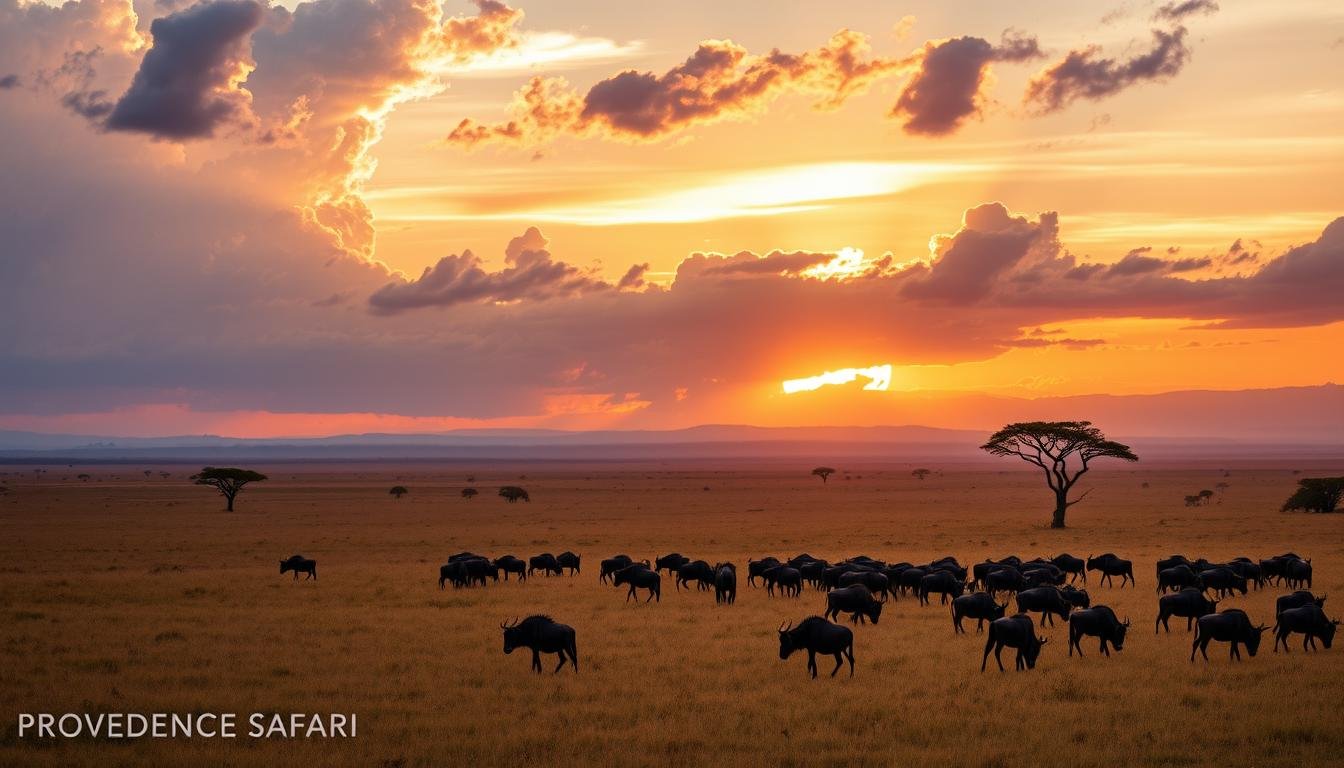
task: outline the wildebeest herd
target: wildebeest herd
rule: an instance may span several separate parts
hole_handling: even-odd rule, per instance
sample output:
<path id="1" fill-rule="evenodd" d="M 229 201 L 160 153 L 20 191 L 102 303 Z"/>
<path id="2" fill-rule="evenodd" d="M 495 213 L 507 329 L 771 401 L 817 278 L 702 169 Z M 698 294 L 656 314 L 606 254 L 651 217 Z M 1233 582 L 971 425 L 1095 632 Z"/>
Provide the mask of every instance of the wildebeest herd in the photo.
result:
<path id="1" fill-rule="evenodd" d="M 750 587 L 763 587 L 768 597 L 799 598 L 806 587 L 825 595 L 825 612 L 778 628 L 781 660 L 806 650 L 810 675 L 817 677 L 816 654 L 834 657 L 833 677 L 848 662 L 851 677 L 855 669 L 854 631 L 833 621 L 845 613 L 853 624 L 879 623 L 886 602 L 913 595 L 920 606 L 931 606 L 933 597 L 950 608 L 954 635 L 965 633 L 964 620 L 975 619 L 977 632 L 987 631 L 980 669 L 985 671 L 991 652 L 1003 671 L 1002 650 L 1013 648 L 1017 670 L 1034 669 L 1048 640 L 1037 631 L 1058 622 L 1067 627 L 1068 656 L 1083 656 L 1083 638 L 1097 638 L 1102 655 L 1123 649 L 1131 622 L 1104 604 L 1093 604 L 1086 587 L 1090 572 L 1099 572 L 1101 586 L 1137 586 L 1132 562 L 1110 553 L 1082 558 L 1067 554 L 1029 560 L 1013 556 L 973 564 L 969 569 L 950 556 L 924 563 L 888 563 L 861 554 L 833 563 L 804 553 L 785 560 L 772 556 L 748 560 L 746 580 Z M 1221 563 L 1175 555 L 1156 562 L 1157 614 L 1154 631 L 1170 631 L 1169 618 L 1185 618 L 1193 637 L 1190 659 L 1203 655 L 1212 641 L 1229 643 L 1231 659 L 1241 660 L 1241 646 L 1254 657 L 1269 625 L 1254 623 L 1243 609 L 1218 607 L 1229 598 L 1273 585 L 1295 590 L 1277 599 L 1274 650 L 1287 649 L 1290 635 L 1302 634 L 1304 651 L 1331 647 L 1338 623 L 1324 613 L 1325 597 L 1312 594 L 1312 560 L 1287 553 L 1257 561 L 1243 556 Z M 714 592 L 716 605 L 733 605 L 737 596 L 737 566 L 730 562 L 713 563 L 671 552 L 648 561 L 621 554 L 600 561 L 599 583 L 625 589 L 626 601 L 661 602 L 663 573 L 673 579 L 675 591 Z M 569 551 L 522 558 L 507 554 L 493 559 L 470 552 L 454 553 L 439 570 L 439 587 L 470 588 L 508 580 L 526 581 L 539 573 L 547 577 L 580 574 L 581 556 Z M 569 662 L 577 673 L 578 661 L 575 629 L 543 615 L 536 615 L 502 625 L 505 654 L 521 646 L 532 650 L 532 669 L 541 672 L 540 653 L 558 654 L 557 673 Z M 296 554 L 281 562 L 281 572 L 304 572 L 316 579 L 316 562 Z"/>

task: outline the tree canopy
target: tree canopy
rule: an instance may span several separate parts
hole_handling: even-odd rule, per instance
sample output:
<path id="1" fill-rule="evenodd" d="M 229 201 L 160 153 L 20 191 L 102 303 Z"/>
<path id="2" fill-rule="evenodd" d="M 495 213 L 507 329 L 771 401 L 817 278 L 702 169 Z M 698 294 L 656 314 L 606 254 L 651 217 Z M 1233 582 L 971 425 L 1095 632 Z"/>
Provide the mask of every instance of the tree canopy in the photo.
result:
<path id="1" fill-rule="evenodd" d="M 1051 527 L 1064 528 L 1067 509 L 1082 500 L 1086 493 L 1074 500 L 1068 500 L 1069 492 L 1080 477 L 1089 471 L 1091 462 L 1100 458 L 1114 458 L 1137 462 L 1137 457 L 1127 445 L 1107 439 L 1101 430 L 1087 421 L 1066 421 L 1062 422 L 1023 422 L 1009 424 L 991 436 L 981 449 L 995 456 L 1015 456 L 1042 469 L 1048 486 L 1056 495 L 1056 504 Z M 1071 459 L 1078 463 L 1070 468 Z"/>
<path id="2" fill-rule="evenodd" d="M 922 481 L 927 476 L 933 472 L 929 469 L 925 468 L 917 468 L 911 472 L 911 475 Z"/>
<path id="3" fill-rule="evenodd" d="M 401 497 L 409 492 L 405 486 L 398 485 L 393 487 L 389 490 L 389 494 L 399 500 Z"/>
<path id="4" fill-rule="evenodd" d="M 504 486 L 499 489 L 498 495 L 506 499 L 509 503 L 513 503 L 519 500 L 530 502 L 530 498 L 528 492 L 523 488 L 516 486 Z"/>
<path id="5" fill-rule="evenodd" d="M 1331 513 L 1336 511 L 1344 495 L 1344 477 L 1326 477 L 1324 478 L 1303 478 L 1298 481 L 1298 487 L 1281 508 L 1284 512 L 1297 510 L 1320 513 Z"/>
<path id="6" fill-rule="evenodd" d="M 823 484 L 827 482 L 828 477 L 836 472 L 835 468 L 820 466 L 813 469 L 810 474 L 821 477 Z"/>
<path id="7" fill-rule="evenodd" d="M 469 500 L 478 494 L 478 490 L 473 487 L 462 488 L 461 495 L 462 497 Z"/>
<path id="8" fill-rule="evenodd" d="M 268 479 L 266 475 L 250 470 L 228 467 L 220 468 L 206 467 L 199 473 L 190 477 L 195 484 L 214 487 L 225 497 L 227 504 L 227 511 L 233 511 L 234 501 L 237 495 L 245 485 L 251 482 L 264 481 Z"/>

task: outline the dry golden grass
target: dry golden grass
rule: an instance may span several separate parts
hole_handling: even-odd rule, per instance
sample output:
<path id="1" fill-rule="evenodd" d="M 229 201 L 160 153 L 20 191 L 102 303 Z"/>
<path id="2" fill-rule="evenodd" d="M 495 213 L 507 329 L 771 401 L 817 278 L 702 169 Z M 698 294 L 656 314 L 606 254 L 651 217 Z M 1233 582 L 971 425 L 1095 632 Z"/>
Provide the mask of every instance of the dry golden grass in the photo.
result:
<path id="1" fill-rule="evenodd" d="M 1316 654 L 1269 652 L 1236 665 L 1216 643 L 1209 664 L 1188 662 L 1191 638 L 1177 620 L 1170 636 L 1154 636 L 1154 560 L 1174 552 L 1217 559 L 1295 550 L 1314 558 L 1317 589 L 1344 603 L 1344 516 L 1285 515 L 1276 510 L 1295 482 L 1289 470 L 1125 468 L 1088 476 L 1094 493 L 1073 511 L 1068 531 L 1047 530 L 1047 493 L 1035 474 L 967 468 L 916 481 L 906 466 L 868 467 L 822 485 L 802 468 L 761 467 L 722 471 L 624 465 L 495 467 L 277 465 L 270 482 L 246 489 L 232 515 L 209 490 L 187 485 L 185 469 L 146 481 L 137 468 L 94 469 L 87 483 L 57 468 L 35 483 L 29 470 L 8 467 L 11 492 L 0 497 L 0 622 L 4 627 L 0 764 L 59 766 L 148 764 L 437 766 L 448 765 L 910 765 L 1326 765 L 1344 754 L 1344 646 Z M 1135 560 L 1138 589 L 1091 588 L 1093 598 L 1135 621 L 1130 641 L 1118 656 L 1067 658 L 1064 627 L 1055 628 L 1034 672 L 978 672 L 984 636 L 953 636 L 947 606 L 919 607 L 913 597 L 889 604 L 880 625 L 856 628 L 857 676 L 808 679 L 802 657 L 779 661 L 775 627 L 823 609 L 820 593 L 773 599 L 745 584 L 746 559 L 764 554 L 923 560 L 951 553 L 967 564 L 991 556 L 1107 552 Z M 16 738 L 18 711 L 281 711 L 358 713 L 359 738 L 339 741 L 162 741 L 46 743 Z M 668 578 L 661 604 L 625 604 L 623 591 L 597 584 L 598 560 L 619 552 L 647 558 L 673 550 L 711 561 L 733 559 L 742 571 L 738 604 L 716 608 L 711 593 L 675 593 Z M 582 575 L 439 592 L 436 566 L 461 548 L 497 556 L 573 549 L 585 557 Z M 581 673 L 531 674 L 526 653 L 501 654 L 500 620 L 546 612 L 577 628 Z M 278 573 L 277 560 L 296 551 L 319 560 L 320 581 L 296 583 Z M 1191 510 L 1181 498 L 1224 479 L 1232 485 L 1223 503 Z M 1229 601 L 1270 622 L 1275 588 Z M 526 485 L 533 503 L 505 504 L 492 490 L 504 482 Z M 456 493 L 470 473 L 483 496 L 464 502 Z M 399 502 L 387 495 L 393 483 L 411 488 Z"/>

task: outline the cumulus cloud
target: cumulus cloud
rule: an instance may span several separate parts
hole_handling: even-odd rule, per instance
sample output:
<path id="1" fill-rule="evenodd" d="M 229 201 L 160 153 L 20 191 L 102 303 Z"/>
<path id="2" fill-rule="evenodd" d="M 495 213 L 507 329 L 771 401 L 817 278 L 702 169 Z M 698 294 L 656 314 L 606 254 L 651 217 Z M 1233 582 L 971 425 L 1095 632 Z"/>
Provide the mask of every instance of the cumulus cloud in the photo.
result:
<path id="1" fill-rule="evenodd" d="M 449 134 L 448 142 L 469 147 L 487 143 L 540 145 L 562 134 L 585 136 L 597 135 L 634 141 L 655 140 L 692 126 L 746 118 L 785 93 L 803 93 L 817 98 L 817 108 L 836 108 L 851 96 L 868 88 L 875 80 L 909 66 L 904 60 L 872 56 L 867 36 L 844 29 L 819 48 L 799 54 L 786 53 L 776 49 L 765 55 L 752 55 L 743 47 L 729 40 L 704 40 L 684 62 L 662 73 L 628 70 L 598 82 L 582 95 L 559 78 L 535 78 L 515 96 L 512 120 L 490 126 L 466 118 Z"/>
<path id="2" fill-rule="evenodd" d="M 111 130 L 143 132 L 159 138 L 183 140 L 210 137 L 223 125 L 252 123 L 251 96 L 241 85 L 251 69 L 249 37 L 262 21 L 266 7 L 253 0 L 214 0 L 154 20 L 150 28 L 153 44 L 145 56 L 131 85 L 109 113 L 105 126 Z"/>
<path id="3" fill-rule="evenodd" d="M 1024 100 L 1042 112 L 1058 111 L 1081 99 L 1095 101 L 1110 97 L 1140 82 L 1166 80 L 1178 74 L 1190 58 L 1190 51 L 1186 44 L 1187 29 L 1179 26 L 1170 30 L 1152 29 L 1152 46 L 1144 53 L 1122 60 L 1103 57 L 1098 45 L 1071 51 L 1064 58 L 1035 75 L 1028 84 Z"/>
<path id="4" fill-rule="evenodd" d="M 981 38 L 968 36 L 927 43 L 918 55 L 918 68 L 904 88 L 891 114 L 902 121 L 902 128 L 909 134 L 936 136 L 954 133 L 967 119 L 981 114 L 985 98 L 983 92 L 992 61 L 1025 61 L 1043 56 L 1035 38 L 1005 31 L 1001 44 L 996 46 Z"/>

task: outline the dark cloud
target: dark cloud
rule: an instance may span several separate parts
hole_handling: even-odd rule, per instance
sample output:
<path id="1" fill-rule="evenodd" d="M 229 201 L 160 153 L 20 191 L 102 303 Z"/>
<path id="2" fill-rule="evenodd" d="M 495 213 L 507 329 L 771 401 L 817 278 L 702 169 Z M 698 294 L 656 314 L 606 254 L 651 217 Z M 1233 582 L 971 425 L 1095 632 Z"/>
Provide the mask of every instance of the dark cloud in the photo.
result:
<path id="1" fill-rule="evenodd" d="M 16 74 L 8 74 L 0 78 L 0 90 L 6 90 L 15 88 L 20 85 L 20 77 Z"/>
<path id="2" fill-rule="evenodd" d="M 250 94 L 239 87 L 249 61 L 249 36 L 262 22 L 266 7 L 252 0 L 214 0 L 152 21 L 153 46 L 146 54 L 130 87 L 114 107 L 106 122 L 107 129 L 148 133 L 159 138 L 178 140 L 211 137 L 222 125 L 251 119 Z"/>
<path id="3" fill-rule="evenodd" d="M 634 264 L 626 271 L 617 284 L 618 290 L 635 290 L 644 287 L 645 283 L 644 276 L 650 269 L 650 263 Z"/>
<path id="4" fill-rule="evenodd" d="M 919 56 L 919 68 L 904 88 L 892 112 L 892 116 L 902 120 L 902 127 L 907 133 L 934 136 L 946 135 L 958 129 L 967 119 L 981 114 L 984 100 L 983 89 L 990 64 L 996 61 L 1024 61 L 1043 56 L 1035 38 L 1005 31 L 1001 43 L 996 46 L 981 38 L 968 36 L 927 43 Z"/>
<path id="5" fill-rule="evenodd" d="M 73 91 L 62 96 L 61 101 L 63 106 L 82 117 L 96 122 L 106 117 L 113 110 L 114 105 L 104 90 L 98 89 L 87 91 Z"/>
<path id="6" fill-rule="evenodd" d="M 1148 51 L 1127 59 L 1103 58 L 1097 45 L 1071 51 L 1062 59 L 1034 76 L 1028 84 L 1024 101 L 1042 112 L 1057 111 L 1080 99 L 1095 101 L 1110 97 L 1140 82 L 1166 80 L 1178 74 L 1189 59 L 1190 52 L 1186 44 L 1187 29 L 1179 26 L 1171 30 L 1152 29 L 1152 46 Z"/>
<path id="7" fill-rule="evenodd" d="M 1180 22 L 1190 16 L 1216 13 L 1219 9 L 1219 5 L 1213 0 L 1185 0 L 1181 2 L 1173 2 L 1161 5 L 1152 17 L 1156 21 Z"/>

